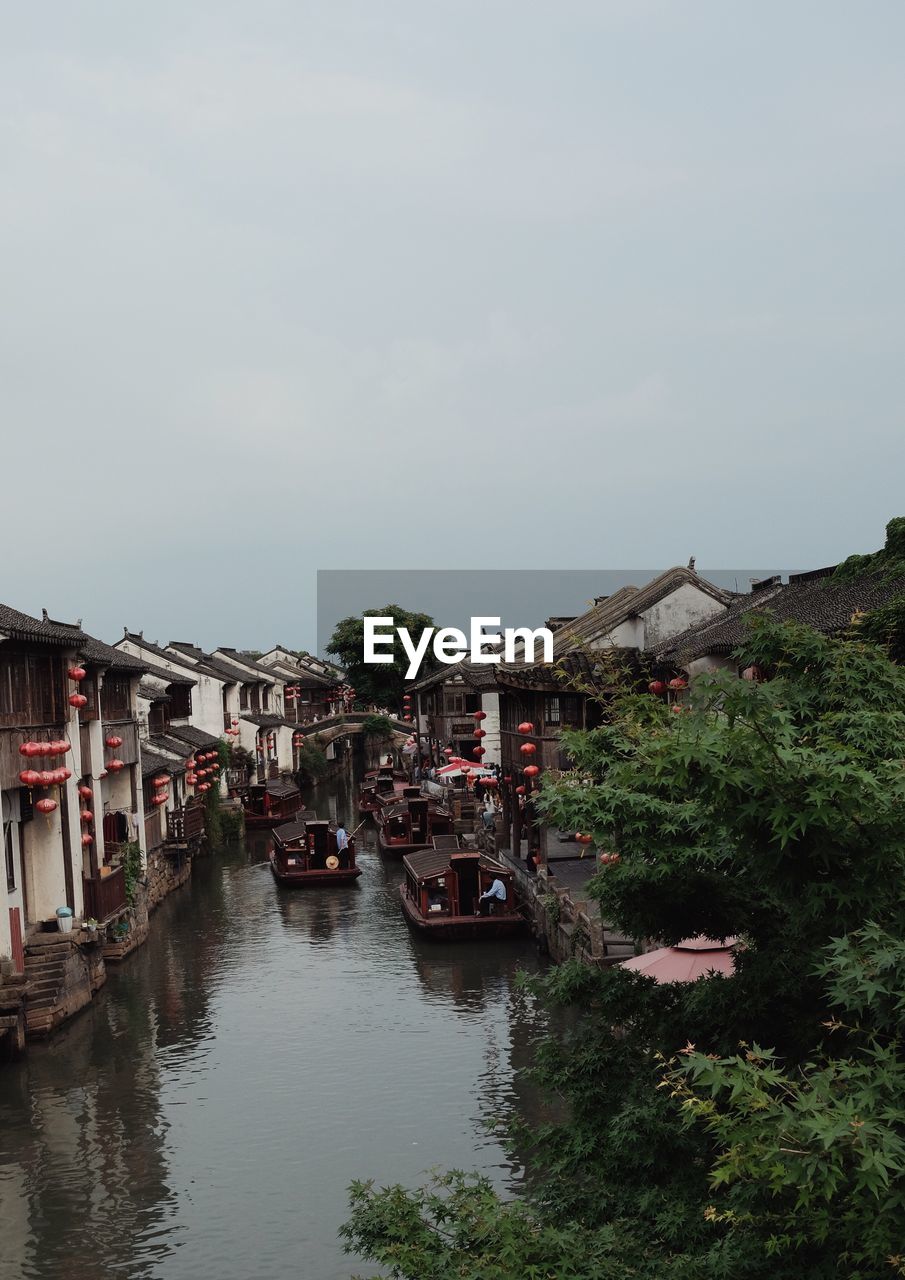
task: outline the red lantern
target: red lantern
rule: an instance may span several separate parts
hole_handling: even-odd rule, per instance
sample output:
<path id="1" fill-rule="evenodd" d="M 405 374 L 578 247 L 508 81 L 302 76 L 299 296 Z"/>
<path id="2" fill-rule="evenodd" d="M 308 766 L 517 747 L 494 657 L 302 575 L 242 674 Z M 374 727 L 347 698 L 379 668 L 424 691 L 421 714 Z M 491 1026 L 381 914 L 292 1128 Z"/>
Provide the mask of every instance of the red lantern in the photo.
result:
<path id="1" fill-rule="evenodd" d="M 461 765 L 461 773 L 466 776 L 470 774 L 471 770 L 468 765 Z"/>
<path id="2" fill-rule="evenodd" d="M 90 800 L 93 796 L 92 788 L 84 784 L 78 787 L 78 793 L 81 798 L 85 800 Z"/>
<path id="3" fill-rule="evenodd" d="M 112 749 L 116 749 L 123 745 L 123 739 L 116 735 L 111 735 L 106 738 L 106 746 Z"/>
<path id="4" fill-rule="evenodd" d="M 109 761 L 108 760 L 106 767 L 108 772 L 119 773 L 125 766 L 124 762 L 118 759 L 114 759 Z"/>
<path id="5" fill-rule="evenodd" d="M 587 845 L 592 844 L 593 837 L 589 834 L 578 832 L 575 836 L 576 842 Z"/>
<path id="6" fill-rule="evenodd" d="M 25 786 L 30 788 L 39 784 L 40 774 L 34 770 L 26 770 L 20 772 L 19 777 L 20 782 Z"/>
<path id="7" fill-rule="evenodd" d="M 168 775 L 158 775 L 152 779 L 152 785 L 156 788 L 161 789 L 167 786 L 169 781 Z"/>
<path id="8" fill-rule="evenodd" d="M 197 782 L 197 775 L 193 773 L 186 773 L 186 782 L 188 785 L 195 786 Z"/>
<path id="9" fill-rule="evenodd" d="M 166 803 L 169 794 L 155 794 L 152 798 L 152 803 L 156 806 L 161 806 Z"/>
<path id="10" fill-rule="evenodd" d="M 473 737 L 478 740 L 482 739 L 487 736 L 485 730 L 478 728 L 474 730 Z"/>
<path id="11" fill-rule="evenodd" d="M 239 720 L 236 718 L 232 718 L 231 722 L 233 727 L 235 727 L 239 725 Z"/>
<path id="12" fill-rule="evenodd" d="M 412 699 L 411 700 L 411 695 L 407 694 L 406 693 L 403 697 L 403 701 L 406 703 L 410 703 Z"/>
<path id="13" fill-rule="evenodd" d="M 529 778 L 535 778 L 540 772 L 540 768 L 535 765 L 529 765 L 525 767 L 524 772 L 525 776 Z"/>
<path id="14" fill-rule="evenodd" d="M 477 746 L 473 748 L 472 755 L 479 758 L 485 754 L 486 749 L 482 746 Z"/>
<path id="15" fill-rule="evenodd" d="M 38 755 L 43 754 L 43 745 L 33 741 L 27 741 L 19 745 L 19 753 L 24 756 L 31 758 Z"/>
<path id="16" fill-rule="evenodd" d="M 669 681 L 669 687 L 671 690 L 678 691 L 684 690 L 687 686 L 687 681 L 680 677 L 675 677 Z"/>
<path id="17" fill-rule="evenodd" d="M 521 795 L 526 795 L 526 789 L 524 785 L 520 785 L 516 787 L 516 794 Z"/>
<path id="18" fill-rule="evenodd" d="M 61 768 L 54 771 L 56 783 L 62 785 L 72 776 L 71 770 L 67 768 Z"/>
<path id="19" fill-rule="evenodd" d="M 498 781 L 494 776 L 489 776 L 482 779 L 482 785 L 491 788 L 496 788 L 498 785 Z"/>
<path id="20" fill-rule="evenodd" d="M 49 798 L 43 798 L 36 803 L 35 808 L 42 814 L 48 815 L 57 809 L 57 801 Z"/>
<path id="21" fill-rule="evenodd" d="M 523 755 L 528 756 L 535 754 L 536 750 L 535 744 L 527 742 L 520 745 L 520 751 Z"/>
<path id="22" fill-rule="evenodd" d="M 84 809 L 80 811 L 80 820 L 82 824 L 87 825 L 92 824 L 94 815 L 89 809 Z"/>
<path id="23" fill-rule="evenodd" d="M 210 784 L 205 782 L 199 785 L 198 790 L 202 792 L 207 792 L 210 788 Z"/>
<path id="24" fill-rule="evenodd" d="M 54 784 L 54 775 L 52 771 L 43 770 L 38 773 L 39 781 L 39 785 L 44 786 L 50 786 Z"/>
<path id="25" fill-rule="evenodd" d="M 82 681 L 86 675 L 86 670 L 82 667 L 77 665 L 69 668 L 67 673 L 69 679 L 77 683 Z"/>
<path id="26" fill-rule="evenodd" d="M 518 732 L 523 735 L 533 734 L 534 730 L 534 725 L 530 722 L 521 722 L 518 726 Z"/>
<path id="27" fill-rule="evenodd" d="M 412 722 L 413 718 L 410 714 L 407 714 L 403 717 L 405 722 Z"/>
<path id="28" fill-rule="evenodd" d="M 83 847 L 89 847 L 93 843 L 93 839 L 92 835 L 86 832 L 82 834 L 81 839 L 81 843 Z"/>
<path id="29" fill-rule="evenodd" d="M 79 693 L 74 693 L 70 695 L 68 700 L 70 705 L 75 708 L 80 709 L 84 708 L 87 704 L 88 700 L 86 696 Z"/>
<path id="30" fill-rule="evenodd" d="M 648 685 L 648 689 L 651 694 L 657 696 L 661 696 L 667 691 L 667 685 L 662 680 L 653 680 Z"/>
<path id="31" fill-rule="evenodd" d="M 486 714 L 483 710 L 479 710 L 473 713 L 473 718 L 477 721 L 481 721 L 486 719 Z"/>
<path id="32" fill-rule="evenodd" d="M 511 784 L 512 781 L 512 777 L 507 775 L 508 776 L 504 776 L 503 781 L 506 784 Z"/>

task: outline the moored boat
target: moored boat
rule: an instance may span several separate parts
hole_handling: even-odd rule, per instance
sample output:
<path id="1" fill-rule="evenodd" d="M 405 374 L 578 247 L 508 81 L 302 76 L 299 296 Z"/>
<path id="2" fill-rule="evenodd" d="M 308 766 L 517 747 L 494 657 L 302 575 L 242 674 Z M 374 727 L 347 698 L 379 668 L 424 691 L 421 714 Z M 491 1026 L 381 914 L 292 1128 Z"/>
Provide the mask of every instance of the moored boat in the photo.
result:
<path id="1" fill-rule="evenodd" d="M 378 843 L 381 853 L 389 857 L 399 859 L 412 852 L 431 847 L 434 837 L 452 835 L 454 828 L 454 820 L 452 812 L 432 799 L 421 795 L 415 788 L 411 788 L 414 794 L 404 794 L 403 798 L 383 806 L 375 816 L 379 824 Z"/>
<path id="2" fill-rule="evenodd" d="M 399 796 L 408 784 L 407 776 L 401 771 L 386 767 L 380 769 L 368 771 L 362 780 L 359 791 L 359 812 L 363 814 L 378 812 L 382 803 L 388 796 Z"/>
<path id="3" fill-rule="evenodd" d="M 267 829 L 288 823 L 303 809 L 304 803 L 298 787 L 293 783 L 281 780 L 271 780 L 264 784 L 252 785 L 242 796 L 246 829 Z"/>
<path id="4" fill-rule="evenodd" d="M 437 837 L 432 848 L 408 854 L 403 859 L 405 878 L 399 889 L 403 912 L 410 926 L 426 937 L 441 941 L 451 941 L 507 938 L 523 933 L 527 928 L 527 919 L 519 909 L 515 896 L 514 876 L 506 868 L 475 848 L 461 847 L 458 836 Z M 506 890 L 505 902 L 494 900 L 485 915 L 479 911 L 479 898 L 498 879 Z"/>
<path id="5" fill-rule="evenodd" d="M 289 887 L 310 887 L 353 882 L 362 874 L 356 864 L 354 836 L 349 837 L 346 845 L 338 849 L 336 827 L 327 821 L 318 819 L 316 813 L 307 810 L 300 813 L 296 821 L 277 828 L 272 833 L 273 848 L 270 855 L 271 872 L 278 884 Z"/>

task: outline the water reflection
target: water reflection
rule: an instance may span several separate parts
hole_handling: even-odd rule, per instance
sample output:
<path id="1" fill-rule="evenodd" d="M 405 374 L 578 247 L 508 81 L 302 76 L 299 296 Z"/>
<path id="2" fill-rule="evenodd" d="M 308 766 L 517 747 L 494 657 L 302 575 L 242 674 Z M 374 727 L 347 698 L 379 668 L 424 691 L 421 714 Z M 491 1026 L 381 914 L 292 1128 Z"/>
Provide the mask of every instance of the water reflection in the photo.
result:
<path id="1" fill-rule="evenodd" d="M 515 970 L 538 965 L 530 942 L 463 948 L 434 945 L 408 933 L 397 901 L 401 867 L 382 863 L 367 828 L 360 833 L 361 878 L 356 885 L 318 891 L 277 889 L 268 870 L 266 838 L 196 864 L 192 886 L 169 899 L 157 914 L 151 941 L 111 975 L 105 993 L 59 1038 L 0 1075 L 0 1235 L 8 1280 L 114 1276 L 127 1280 L 169 1280 L 212 1275 L 229 1280 L 297 1274 L 317 1280 L 345 1280 L 354 1269 L 337 1244 L 336 1229 L 347 1213 L 346 1185 L 355 1176 L 417 1183 L 432 1165 L 481 1168 L 506 1186 L 520 1175 L 487 1125 L 535 1103 L 513 1079 L 513 1065 L 529 1054 L 537 1014 L 527 997 L 512 994 Z M 316 788 L 307 799 L 323 815 L 352 817 L 354 790 L 349 784 Z"/>

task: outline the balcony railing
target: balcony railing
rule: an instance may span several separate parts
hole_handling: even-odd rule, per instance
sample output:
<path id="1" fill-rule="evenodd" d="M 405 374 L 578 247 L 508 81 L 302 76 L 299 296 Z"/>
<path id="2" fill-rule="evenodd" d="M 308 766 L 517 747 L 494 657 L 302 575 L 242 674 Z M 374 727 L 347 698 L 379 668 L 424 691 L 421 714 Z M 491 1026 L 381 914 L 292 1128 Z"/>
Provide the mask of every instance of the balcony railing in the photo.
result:
<path id="1" fill-rule="evenodd" d="M 185 844 L 202 837 L 205 831 L 204 818 L 204 811 L 201 805 L 194 805 L 176 809 L 167 814 L 168 834 L 169 840 L 175 843 Z"/>
<path id="2" fill-rule="evenodd" d="M 127 904 L 124 868 L 118 867 L 111 871 L 109 875 L 93 878 L 83 877 L 83 887 L 86 917 L 103 921 L 125 908 Z"/>

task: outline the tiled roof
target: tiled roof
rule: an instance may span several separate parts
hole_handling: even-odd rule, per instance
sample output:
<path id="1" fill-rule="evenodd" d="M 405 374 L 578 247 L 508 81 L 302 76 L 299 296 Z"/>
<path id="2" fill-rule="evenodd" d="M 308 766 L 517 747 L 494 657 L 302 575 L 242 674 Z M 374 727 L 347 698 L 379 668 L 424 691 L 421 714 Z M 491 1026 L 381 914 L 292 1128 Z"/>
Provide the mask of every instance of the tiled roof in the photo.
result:
<path id="1" fill-rule="evenodd" d="M 266 712 L 252 712 L 240 712 L 240 719 L 253 724 L 260 728 L 272 728 L 284 726 L 299 730 L 302 726 L 281 716 Z"/>
<path id="2" fill-rule="evenodd" d="M 280 683 L 279 678 L 275 676 L 272 668 L 265 665 L 254 659 L 247 657 L 233 647 L 218 646 L 218 653 L 212 656 L 225 655 L 225 660 L 230 660 L 241 663 L 245 668 L 249 668 L 265 677 L 272 683 Z"/>
<path id="3" fill-rule="evenodd" d="M 189 746 L 185 741 L 174 737 L 172 732 L 165 734 L 154 734 L 149 736 L 148 741 L 152 748 L 160 752 L 165 752 L 181 761 L 192 752 Z M 145 749 L 144 742 L 142 744 L 142 753 Z"/>
<path id="4" fill-rule="evenodd" d="M 193 748 L 202 747 L 219 746 L 220 739 L 190 725 L 169 725 L 169 736 L 174 737 L 183 741 Z"/>
<path id="5" fill-rule="evenodd" d="M 140 681 L 138 689 L 138 696 L 145 701 L 156 702 L 167 702 L 171 701 L 171 696 L 145 681 Z"/>
<path id="6" fill-rule="evenodd" d="M 746 619 L 752 615 L 769 612 L 775 619 L 801 622 L 820 632 L 830 634 L 847 629 L 856 613 L 872 611 L 905 591 L 905 575 L 886 577 L 880 574 L 867 574 L 851 580 L 833 578 L 831 569 L 791 576 L 787 584 L 773 583 L 736 600 L 727 612 L 716 619 L 685 632 L 661 648 L 655 656 L 663 662 L 686 663 L 709 653 L 728 654 L 742 646 L 748 634 Z"/>
<path id="7" fill-rule="evenodd" d="M 175 650 L 177 654 L 190 658 L 188 665 L 229 684 L 246 683 L 249 679 L 248 674 L 241 668 L 225 661 L 215 655 L 204 652 L 197 646 L 184 642 L 171 641 L 168 646 L 168 650 Z"/>
<path id="8" fill-rule="evenodd" d="M 143 660 L 125 651 L 117 649 L 89 636 L 80 647 L 80 654 L 88 662 L 97 666 L 111 668 L 134 673 L 142 673 L 146 671 L 147 665 Z"/>
<path id="9" fill-rule="evenodd" d="M 608 635 L 621 624 L 647 610 L 683 585 L 689 585 L 722 604 L 728 606 L 734 597 L 732 593 L 722 590 L 687 567 L 676 566 L 664 572 L 641 588 L 625 586 L 554 633 L 553 644 L 554 659 L 584 644 L 592 643 Z"/>
<path id="10" fill-rule="evenodd" d="M 80 627 L 54 621 L 48 618 L 45 611 L 44 618 L 40 620 L 0 603 L 0 638 L 77 647 L 88 638 Z"/>
<path id="11" fill-rule="evenodd" d="M 141 756 L 142 776 L 147 777 L 162 771 L 169 773 L 185 773 L 185 767 L 182 762 L 174 762 L 167 757 L 156 752 L 150 747 L 143 743 L 141 749 Z"/>

